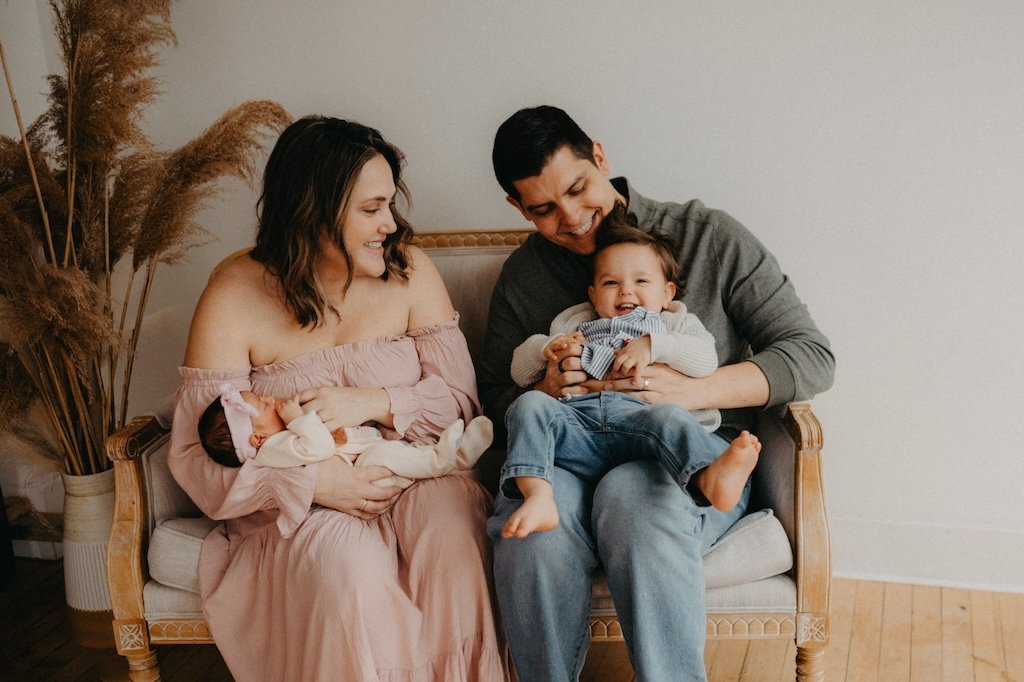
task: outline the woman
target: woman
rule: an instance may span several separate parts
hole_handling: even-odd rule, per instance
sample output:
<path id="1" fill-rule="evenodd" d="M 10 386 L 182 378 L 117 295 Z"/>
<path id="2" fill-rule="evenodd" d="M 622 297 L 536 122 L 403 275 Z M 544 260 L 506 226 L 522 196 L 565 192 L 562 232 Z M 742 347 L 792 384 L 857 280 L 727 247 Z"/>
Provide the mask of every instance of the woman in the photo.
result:
<path id="1" fill-rule="evenodd" d="M 487 494 L 471 477 L 455 475 L 419 482 L 405 491 L 373 484 L 392 473 L 383 467 L 353 467 L 337 457 L 296 469 L 268 468 L 249 460 L 240 468 L 222 467 L 206 457 L 198 441 L 196 421 L 222 382 L 281 398 L 297 394 L 305 412 L 316 412 L 329 428 L 374 423 L 392 437 L 427 444 L 456 419 L 468 420 L 480 412 L 470 357 L 441 277 L 424 253 L 410 245 L 412 230 L 393 205 L 398 192 L 408 198 L 400 177 L 402 155 L 373 129 L 338 119 L 307 117 L 284 130 L 267 163 L 255 249 L 219 268 L 203 293 L 193 318 L 176 406 L 169 462 L 174 477 L 209 517 L 227 520 L 204 543 L 200 564 L 200 584 L 206 618 L 229 669 L 237 680 L 500 680 L 509 677 L 491 608 L 484 527 L 491 503 Z"/>

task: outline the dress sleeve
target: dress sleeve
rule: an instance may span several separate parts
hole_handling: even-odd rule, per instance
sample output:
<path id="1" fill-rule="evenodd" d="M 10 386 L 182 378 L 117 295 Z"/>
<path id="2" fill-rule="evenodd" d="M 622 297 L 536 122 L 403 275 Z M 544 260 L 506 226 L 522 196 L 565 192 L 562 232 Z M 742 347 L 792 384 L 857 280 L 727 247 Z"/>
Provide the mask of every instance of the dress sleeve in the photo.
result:
<path id="1" fill-rule="evenodd" d="M 435 326 L 408 331 L 408 335 L 414 340 L 421 367 L 420 381 L 411 386 L 386 387 L 390 399 L 394 418 L 394 430 L 400 437 L 415 443 L 436 443 L 438 435 L 460 417 L 466 422 L 482 412 L 477 393 L 475 372 L 464 335 L 459 328 L 457 318 Z"/>
<path id="2" fill-rule="evenodd" d="M 316 478 L 316 465 L 283 469 L 262 466 L 253 460 L 248 460 L 239 468 L 225 467 L 215 462 L 207 455 L 199 441 L 198 420 L 205 409 L 219 393 L 219 384 L 229 382 L 241 390 L 250 389 L 249 370 L 220 370 L 179 367 L 182 382 L 176 396 L 168 460 L 170 471 L 178 483 L 206 515 L 217 520 L 237 518 L 256 513 L 277 513 L 277 526 L 283 537 L 290 537 L 304 520 L 312 503 Z"/>

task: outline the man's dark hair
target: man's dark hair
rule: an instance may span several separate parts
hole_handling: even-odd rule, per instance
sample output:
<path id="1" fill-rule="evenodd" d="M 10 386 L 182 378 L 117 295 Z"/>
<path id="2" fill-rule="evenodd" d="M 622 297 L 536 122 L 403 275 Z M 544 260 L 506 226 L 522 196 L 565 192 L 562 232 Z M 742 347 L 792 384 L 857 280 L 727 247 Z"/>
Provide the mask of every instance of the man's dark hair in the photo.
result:
<path id="1" fill-rule="evenodd" d="M 201 444 L 211 459 L 224 466 L 238 468 L 241 464 L 233 444 L 229 427 L 220 397 L 217 397 L 206 409 L 201 416 L 198 423 L 198 430 Z"/>
<path id="2" fill-rule="evenodd" d="M 517 201 L 521 198 L 513 183 L 518 180 L 539 175 L 550 158 L 563 147 L 568 147 L 577 158 L 594 162 L 593 142 L 566 112 L 556 107 L 544 105 L 539 107 L 521 109 L 506 120 L 497 130 L 492 151 L 492 161 L 496 179 L 506 193 Z"/>
<path id="3" fill-rule="evenodd" d="M 641 229 L 636 222 L 628 213 L 625 206 L 620 202 L 616 202 L 615 206 L 601 221 L 595 237 L 595 247 L 594 258 L 604 250 L 617 244 L 630 243 L 649 247 L 655 252 L 661 264 L 663 274 L 668 282 L 675 283 L 677 288 L 676 297 L 681 296 L 684 291 L 684 283 L 680 276 L 681 270 L 670 243 L 661 237 Z"/>

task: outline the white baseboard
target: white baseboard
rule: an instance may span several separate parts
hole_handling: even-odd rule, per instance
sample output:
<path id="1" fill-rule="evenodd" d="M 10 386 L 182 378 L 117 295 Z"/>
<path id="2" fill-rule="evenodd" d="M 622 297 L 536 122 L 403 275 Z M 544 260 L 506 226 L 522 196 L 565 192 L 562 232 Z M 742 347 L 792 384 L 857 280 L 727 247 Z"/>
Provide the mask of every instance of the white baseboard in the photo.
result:
<path id="1" fill-rule="evenodd" d="M 830 517 L 834 576 L 842 578 L 956 587 L 992 591 L 1024 592 L 1024 531 L 944 527 Z"/>

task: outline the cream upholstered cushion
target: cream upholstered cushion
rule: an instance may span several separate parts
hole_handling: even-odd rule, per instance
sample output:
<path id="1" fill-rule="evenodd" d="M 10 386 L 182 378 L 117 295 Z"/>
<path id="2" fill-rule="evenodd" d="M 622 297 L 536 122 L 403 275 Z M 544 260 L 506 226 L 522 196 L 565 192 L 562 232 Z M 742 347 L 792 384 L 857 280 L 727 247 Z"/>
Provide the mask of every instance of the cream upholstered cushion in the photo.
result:
<path id="1" fill-rule="evenodd" d="M 740 611 L 766 611 L 791 612 L 795 610 L 797 594 L 796 583 L 790 575 L 778 575 L 761 580 L 706 590 L 706 610 L 710 613 L 725 611 L 733 612 Z"/>
<path id="2" fill-rule="evenodd" d="M 161 584 L 196 593 L 199 593 L 198 573 L 199 555 L 204 538 L 218 523 L 205 517 L 193 518 L 184 518 L 180 517 L 167 519 L 158 523 L 151 537 L 148 558 L 151 577 Z"/>
<path id="3" fill-rule="evenodd" d="M 796 597 L 795 586 L 790 576 L 782 575 L 792 567 L 792 552 L 783 528 L 771 510 L 761 510 L 745 517 L 715 544 L 705 557 L 705 579 L 707 587 L 707 607 L 709 611 L 776 610 L 794 609 Z M 202 617 L 202 611 L 198 593 L 198 562 L 202 541 L 217 522 L 204 518 L 169 518 L 157 525 L 150 542 L 149 565 L 152 578 L 145 587 L 145 609 L 148 618 Z M 595 579 L 593 607 L 598 612 L 614 613 L 614 608 L 605 576 L 601 574 Z"/>
<path id="4" fill-rule="evenodd" d="M 760 580 L 787 572 L 792 566 L 792 555 L 789 543 L 782 526 L 771 510 L 762 510 L 744 517 L 715 544 L 705 556 L 705 582 L 709 589 L 724 587 Z M 202 516 L 201 518 L 172 518 L 159 522 L 152 536 L 148 556 L 151 578 L 163 585 L 195 593 L 199 593 L 198 566 L 201 545 L 206 536 L 218 523 Z"/>
<path id="5" fill-rule="evenodd" d="M 770 508 L 744 516 L 712 546 L 704 560 L 705 584 L 708 589 L 723 587 L 759 580 L 788 572 L 793 566 L 792 549 L 783 527 Z"/>
<path id="6" fill-rule="evenodd" d="M 789 576 L 782 575 L 791 569 L 793 564 L 792 550 L 782 525 L 769 508 L 744 516 L 713 545 L 704 557 L 705 581 L 709 611 L 712 604 L 732 610 L 745 608 L 774 609 L 793 609 L 796 603 L 795 586 Z M 603 573 L 595 577 L 593 609 L 610 613 L 614 610 L 606 578 Z M 737 586 L 749 586 L 739 590 L 730 589 Z M 781 580 L 764 580 L 780 576 Z"/>
<path id="7" fill-rule="evenodd" d="M 143 596 L 145 607 L 145 615 L 147 620 L 204 618 L 199 594 L 162 585 L 154 580 L 149 580 L 146 584 L 143 591 Z"/>

